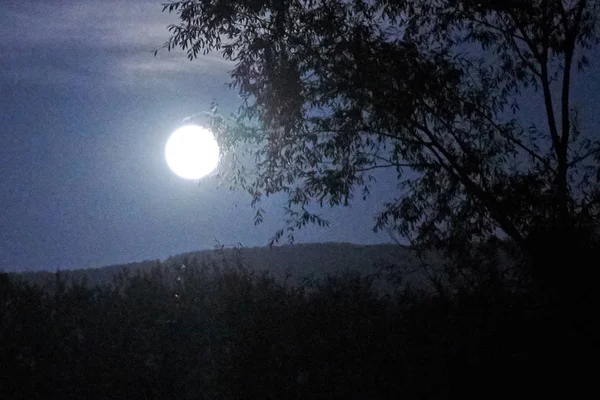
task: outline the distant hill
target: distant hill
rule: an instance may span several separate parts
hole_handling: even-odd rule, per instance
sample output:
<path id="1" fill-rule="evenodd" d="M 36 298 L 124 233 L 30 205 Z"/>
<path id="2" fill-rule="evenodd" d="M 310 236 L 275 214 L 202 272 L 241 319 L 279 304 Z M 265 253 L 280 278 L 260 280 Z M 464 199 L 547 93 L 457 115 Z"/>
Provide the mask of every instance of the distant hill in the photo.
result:
<path id="1" fill-rule="evenodd" d="M 288 276 L 299 279 L 312 276 L 316 277 L 350 271 L 365 273 L 372 273 L 382 267 L 393 264 L 401 266 L 414 266 L 416 261 L 407 248 L 403 246 L 389 244 L 373 245 L 358 245 L 347 243 L 311 243 L 279 246 L 275 247 L 234 248 L 186 253 L 170 257 L 164 262 L 178 264 L 195 259 L 202 261 L 217 263 L 227 262 L 230 266 L 239 261 L 242 265 L 255 271 L 268 271 L 276 277 L 284 279 Z"/>
<path id="2" fill-rule="evenodd" d="M 260 272 L 267 271 L 278 279 L 287 279 L 292 282 L 298 282 L 305 278 L 320 278 L 330 274 L 338 274 L 348 272 L 355 272 L 365 275 L 373 274 L 385 267 L 395 265 L 405 271 L 416 270 L 417 261 L 408 248 L 393 244 L 369 245 L 359 245 L 347 243 L 313 243 L 265 247 L 241 248 L 226 248 L 191 252 L 172 256 L 161 262 L 166 266 L 177 266 L 194 260 L 219 267 L 241 265 L 254 271 Z M 115 275 L 125 270 L 132 274 L 147 271 L 161 261 L 155 260 L 96 268 L 69 270 L 61 271 L 61 276 L 69 280 L 85 281 L 90 285 L 110 283 Z M 35 284 L 46 284 L 54 279 L 54 273 L 46 271 L 29 272 L 10 274 Z"/>

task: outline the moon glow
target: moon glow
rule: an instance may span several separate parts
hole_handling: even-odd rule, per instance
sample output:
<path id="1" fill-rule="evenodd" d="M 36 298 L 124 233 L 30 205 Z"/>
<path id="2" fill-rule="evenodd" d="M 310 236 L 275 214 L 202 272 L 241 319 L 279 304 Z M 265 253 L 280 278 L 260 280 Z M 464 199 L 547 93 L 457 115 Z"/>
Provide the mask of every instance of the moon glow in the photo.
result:
<path id="1" fill-rule="evenodd" d="M 178 129 L 171 135 L 166 144 L 165 151 L 165 155 L 167 163 L 171 170 L 177 175 L 182 178 L 192 180 L 200 179 L 208 175 L 218 167 L 220 150 L 214 136 L 208 129 L 195 125 L 187 125 Z"/>

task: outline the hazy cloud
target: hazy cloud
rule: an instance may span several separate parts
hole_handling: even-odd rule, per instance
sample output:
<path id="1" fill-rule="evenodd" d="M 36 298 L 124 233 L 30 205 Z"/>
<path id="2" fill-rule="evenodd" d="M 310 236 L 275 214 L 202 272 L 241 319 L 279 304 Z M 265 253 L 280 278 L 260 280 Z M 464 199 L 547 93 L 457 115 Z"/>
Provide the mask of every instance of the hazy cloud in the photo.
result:
<path id="1" fill-rule="evenodd" d="M 158 80 L 181 79 L 181 74 L 224 74 L 231 66 L 216 54 L 190 62 L 182 51 L 162 51 L 154 58 L 153 51 L 161 47 L 169 38 L 168 25 L 177 22 L 177 16 L 162 12 L 161 2 L 153 0 L 57 1 L 9 1 L 3 5 L 0 17 L 0 81 L 9 80 L 13 83 L 27 82 L 42 84 L 84 84 L 100 79 L 106 84 L 126 84 L 141 85 L 154 83 Z"/>

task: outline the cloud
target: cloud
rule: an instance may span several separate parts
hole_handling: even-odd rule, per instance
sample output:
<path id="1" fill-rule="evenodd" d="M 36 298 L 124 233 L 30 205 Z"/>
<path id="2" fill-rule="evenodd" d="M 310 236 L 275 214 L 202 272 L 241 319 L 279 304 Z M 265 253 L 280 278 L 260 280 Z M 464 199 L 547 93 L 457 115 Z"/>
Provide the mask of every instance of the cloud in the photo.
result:
<path id="1" fill-rule="evenodd" d="M 8 0 L 0 17 L 0 81 L 27 82 L 42 84 L 88 84 L 95 80 L 102 79 L 104 84 L 121 85 L 125 84 L 142 85 L 159 81 L 176 80 L 190 74 L 217 75 L 223 76 L 232 66 L 215 53 L 190 62 L 182 51 L 160 51 L 156 58 L 152 52 L 161 47 L 169 38 L 168 25 L 177 22 L 177 16 L 162 12 L 161 2 L 156 0 L 54 1 Z"/>

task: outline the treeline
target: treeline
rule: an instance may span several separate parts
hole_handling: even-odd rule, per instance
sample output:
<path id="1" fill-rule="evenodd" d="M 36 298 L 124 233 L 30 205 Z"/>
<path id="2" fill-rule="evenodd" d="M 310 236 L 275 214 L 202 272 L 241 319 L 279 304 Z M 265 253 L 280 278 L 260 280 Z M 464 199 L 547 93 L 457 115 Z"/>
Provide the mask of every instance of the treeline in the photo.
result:
<path id="1" fill-rule="evenodd" d="M 286 284 L 265 274 L 257 274 L 237 265 L 210 266 L 205 263 L 188 262 L 185 268 L 158 264 L 147 273 L 128 276 L 125 270 L 109 285 L 91 287 L 79 282 L 65 282 L 57 272 L 54 283 L 41 287 L 0 275 L 0 399 L 330 399 L 438 399 L 472 397 L 491 399 L 513 397 L 550 398 L 574 376 L 582 358 L 582 335 L 546 297 L 532 294 L 531 288 L 519 288 L 500 278 L 477 285 L 456 285 L 450 290 L 419 290 L 404 286 L 385 294 L 375 289 L 377 277 L 349 273 L 299 285 Z"/>

